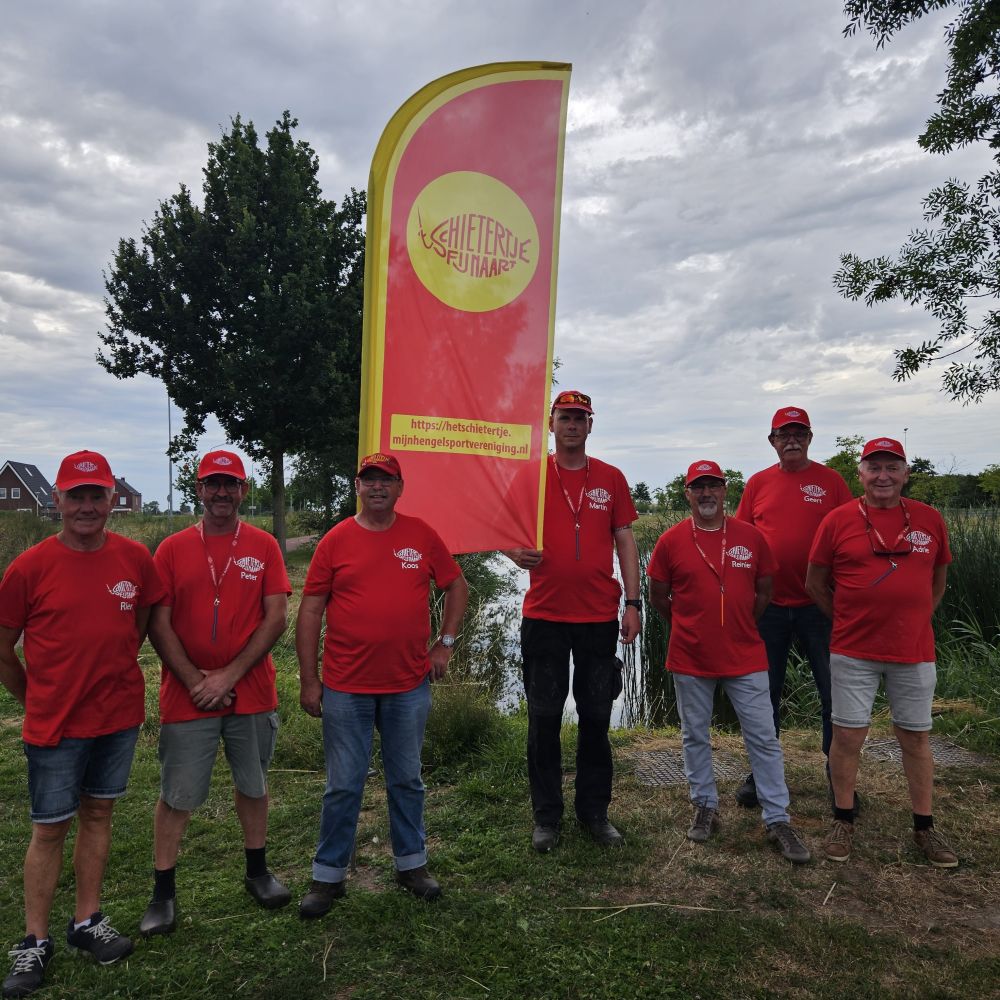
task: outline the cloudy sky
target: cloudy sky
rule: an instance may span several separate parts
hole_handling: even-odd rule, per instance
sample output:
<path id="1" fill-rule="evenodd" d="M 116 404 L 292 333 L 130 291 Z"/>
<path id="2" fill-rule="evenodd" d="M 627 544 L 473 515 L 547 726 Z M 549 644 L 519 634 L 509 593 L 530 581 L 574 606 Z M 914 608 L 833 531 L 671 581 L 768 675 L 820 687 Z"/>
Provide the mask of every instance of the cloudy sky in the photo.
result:
<path id="1" fill-rule="evenodd" d="M 365 185 L 372 153 L 386 121 L 405 99 L 430 80 L 467 66 L 519 58 L 572 62 L 556 334 L 560 384 L 592 393 L 597 414 L 591 452 L 619 464 L 631 481 L 664 484 L 695 458 L 711 457 L 748 474 L 774 460 L 765 438 L 773 410 L 790 402 L 808 408 L 816 431 L 812 457 L 827 458 L 838 434 L 906 436 L 910 453 L 931 459 L 941 471 L 975 472 L 1000 459 L 996 443 L 1000 400 L 964 408 L 940 394 L 936 372 L 901 386 L 891 381 L 892 349 L 933 334 L 925 315 L 896 303 L 873 310 L 838 299 L 830 282 L 841 252 L 893 253 L 919 219 L 921 196 L 948 175 L 976 179 L 988 163 L 981 150 L 931 158 L 914 143 L 943 83 L 943 17 L 910 28 L 879 53 L 868 36 L 842 39 L 844 16 L 839 2 L 627 0 L 508 0 L 502 5 L 434 0 L 267 0 L 89 0 L 6 5 L 0 45 L 0 458 L 31 462 L 52 478 L 60 456 L 84 446 L 101 450 L 146 499 L 166 497 L 166 396 L 152 380 L 116 381 L 93 361 L 103 320 L 103 275 L 120 237 L 137 236 L 158 205 L 184 182 L 199 193 L 207 149 L 237 112 L 264 132 L 288 107 L 320 157 L 323 192 L 331 199 Z M 207 448 L 225 439 L 216 427 L 202 441 Z"/>

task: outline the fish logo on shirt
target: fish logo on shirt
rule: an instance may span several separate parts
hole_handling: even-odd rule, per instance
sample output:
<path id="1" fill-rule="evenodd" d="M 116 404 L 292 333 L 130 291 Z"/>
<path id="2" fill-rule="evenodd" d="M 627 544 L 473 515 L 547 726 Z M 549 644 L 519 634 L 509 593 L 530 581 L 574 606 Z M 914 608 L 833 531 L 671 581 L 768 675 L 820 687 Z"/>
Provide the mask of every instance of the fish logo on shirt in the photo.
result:
<path id="1" fill-rule="evenodd" d="M 119 611 L 130 611 L 134 610 L 134 601 L 139 592 L 138 588 L 131 580 L 121 580 L 113 586 L 106 586 L 106 588 L 111 595 L 120 599 Z"/>
<path id="2" fill-rule="evenodd" d="M 607 506 L 611 499 L 611 495 L 607 490 L 597 487 L 585 493 L 590 503 L 590 509 L 606 511 L 608 508 Z"/>
<path id="3" fill-rule="evenodd" d="M 235 560 L 235 565 L 241 569 L 240 578 L 245 580 L 256 581 L 258 575 L 264 568 L 264 563 L 252 556 L 245 556 Z"/>
<path id="4" fill-rule="evenodd" d="M 929 553 L 929 545 L 932 540 L 931 536 L 919 530 L 912 530 L 904 537 L 911 543 L 914 552 L 923 553 Z"/>
<path id="5" fill-rule="evenodd" d="M 736 545 L 727 550 L 727 554 L 731 561 L 731 565 L 735 568 L 751 568 L 753 556 L 752 551 L 744 546 L 740 545 Z"/>
<path id="6" fill-rule="evenodd" d="M 805 502 L 814 503 L 822 503 L 827 491 L 819 485 L 811 484 L 806 485 L 801 485 L 800 489 L 803 493 Z"/>
<path id="7" fill-rule="evenodd" d="M 401 562 L 401 568 L 406 569 L 418 569 L 420 560 L 423 558 L 420 552 L 412 548 L 407 547 L 393 553 Z"/>

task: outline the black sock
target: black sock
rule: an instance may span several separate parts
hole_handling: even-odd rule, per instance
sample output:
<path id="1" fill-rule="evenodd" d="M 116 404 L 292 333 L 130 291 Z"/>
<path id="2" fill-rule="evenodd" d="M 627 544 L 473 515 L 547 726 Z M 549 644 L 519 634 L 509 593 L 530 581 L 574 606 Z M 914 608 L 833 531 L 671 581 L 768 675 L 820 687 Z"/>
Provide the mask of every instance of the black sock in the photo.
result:
<path id="1" fill-rule="evenodd" d="M 933 828 L 934 824 L 932 815 L 922 815 L 913 813 L 913 823 L 915 831 L 921 831 Z"/>
<path id="2" fill-rule="evenodd" d="M 246 874 L 248 878 L 255 878 L 267 874 L 266 857 L 266 846 L 254 849 L 245 848 L 246 862 Z"/>
<path id="3" fill-rule="evenodd" d="M 166 901 L 175 897 L 175 880 L 176 866 L 164 870 L 154 869 L 154 879 L 153 902 Z"/>
<path id="4" fill-rule="evenodd" d="M 852 808 L 842 808 L 835 805 L 833 811 L 834 819 L 843 822 L 853 825 L 854 814 Z"/>

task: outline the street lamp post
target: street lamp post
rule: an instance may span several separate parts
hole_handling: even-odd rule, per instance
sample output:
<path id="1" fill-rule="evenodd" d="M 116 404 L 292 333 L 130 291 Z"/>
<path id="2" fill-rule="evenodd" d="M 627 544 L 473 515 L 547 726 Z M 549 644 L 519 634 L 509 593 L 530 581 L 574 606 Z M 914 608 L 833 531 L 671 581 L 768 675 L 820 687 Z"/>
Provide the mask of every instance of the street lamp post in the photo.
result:
<path id="1" fill-rule="evenodd" d="M 907 450 L 907 439 L 908 427 L 904 427 L 904 452 L 908 451 Z"/>

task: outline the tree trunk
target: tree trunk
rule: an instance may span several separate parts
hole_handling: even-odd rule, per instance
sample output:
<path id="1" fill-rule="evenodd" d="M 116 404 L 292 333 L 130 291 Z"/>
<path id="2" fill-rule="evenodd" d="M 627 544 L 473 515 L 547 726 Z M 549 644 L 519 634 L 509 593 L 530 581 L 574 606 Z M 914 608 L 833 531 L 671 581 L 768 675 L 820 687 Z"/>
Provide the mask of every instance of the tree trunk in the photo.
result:
<path id="1" fill-rule="evenodd" d="M 285 505 L 285 489 L 283 463 L 284 451 L 280 448 L 276 448 L 271 451 L 270 457 L 272 466 L 271 471 L 272 505 L 273 509 L 273 532 L 283 555 L 287 553 L 286 538 Z"/>

